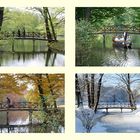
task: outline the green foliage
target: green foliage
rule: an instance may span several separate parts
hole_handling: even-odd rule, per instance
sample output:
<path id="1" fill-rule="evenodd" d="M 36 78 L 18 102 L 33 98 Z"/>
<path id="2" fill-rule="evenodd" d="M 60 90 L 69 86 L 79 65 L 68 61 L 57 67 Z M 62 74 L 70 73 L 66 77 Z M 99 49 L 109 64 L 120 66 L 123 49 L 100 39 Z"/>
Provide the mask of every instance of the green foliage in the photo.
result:
<path id="1" fill-rule="evenodd" d="M 79 20 L 81 21 L 77 21 L 76 26 L 76 41 L 81 42 L 79 43 L 85 44 L 85 43 L 93 41 L 94 37 L 93 34 L 93 30 L 94 32 L 92 24 L 88 21 L 84 20 Z"/>
<path id="2" fill-rule="evenodd" d="M 40 32 L 45 30 L 43 19 L 39 17 L 40 16 L 35 13 L 27 11 L 23 11 L 15 9 L 12 9 L 6 8 L 4 13 L 5 17 L 5 20 L 3 22 L 3 26 L 2 30 L 5 31 L 17 31 L 19 29 L 23 30 L 21 29 L 25 28 L 28 32 L 36 31 L 37 32 L 41 31 Z"/>
<path id="3" fill-rule="evenodd" d="M 44 120 L 40 122 L 42 122 L 42 124 L 37 128 L 35 128 L 31 131 L 34 132 L 48 133 L 52 132 L 56 133 L 60 133 L 60 127 L 64 127 L 64 110 L 57 110 L 57 111 L 52 109 L 51 111 L 50 109 L 48 113 L 41 112 L 34 114 L 34 118 L 36 118 L 38 120 Z"/>
<path id="4" fill-rule="evenodd" d="M 101 31 L 105 28 L 109 26 L 118 26 L 122 28 L 125 26 L 131 26 L 131 27 L 135 26 L 139 27 L 140 25 L 140 9 L 135 7 L 136 8 L 128 7 L 80 7 L 76 8 L 76 41 L 81 44 L 89 42 L 95 43 L 95 35 L 92 33 Z M 97 40 L 100 39 L 96 37 L 96 42 L 99 41 L 99 42 L 103 39 Z"/>
<path id="5" fill-rule="evenodd" d="M 42 8 L 41 7 L 37 8 L 38 7 L 31 8 L 27 8 L 23 10 L 21 9 L 16 8 L 12 8 L 6 7 L 4 11 L 4 18 L 3 22 L 2 31 L 17 31 L 19 29 L 23 30 L 24 27 L 27 32 L 45 32 L 45 27 L 44 18 L 41 12 Z M 64 34 L 64 8 L 60 8 L 62 7 L 58 8 L 49 8 L 49 9 L 51 16 L 53 24 L 57 34 Z"/>

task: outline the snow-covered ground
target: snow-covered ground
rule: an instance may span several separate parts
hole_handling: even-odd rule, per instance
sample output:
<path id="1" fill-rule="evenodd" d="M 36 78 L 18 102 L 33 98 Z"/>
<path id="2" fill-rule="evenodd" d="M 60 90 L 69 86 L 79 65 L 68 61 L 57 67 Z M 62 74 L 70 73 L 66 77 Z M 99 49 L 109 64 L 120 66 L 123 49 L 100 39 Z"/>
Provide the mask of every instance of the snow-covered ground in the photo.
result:
<path id="1" fill-rule="evenodd" d="M 98 132 L 135 132 L 140 132 L 140 109 L 137 105 L 138 109 L 132 112 L 132 111 L 127 109 L 127 110 L 124 109 L 122 114 L 120 109 L 109 109 L 109 113 L 107 113 L 103 110 L 98 111 L 96 114 L 90 109 L 86 107 L 82 108 L 77 108 L 76 111 L 76 132 L 79 133 L 85 133 L 89 127 L 93 127 L 90 130 L 91 133 Z"/>

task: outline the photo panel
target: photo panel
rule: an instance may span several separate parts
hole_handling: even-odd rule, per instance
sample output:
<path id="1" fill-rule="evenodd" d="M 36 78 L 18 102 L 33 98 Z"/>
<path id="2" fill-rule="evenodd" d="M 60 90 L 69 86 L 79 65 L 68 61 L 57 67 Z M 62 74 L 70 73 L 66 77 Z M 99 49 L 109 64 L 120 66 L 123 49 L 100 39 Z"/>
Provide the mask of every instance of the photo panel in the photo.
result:
<path id="1" fill-rule="evenodd" d="M 64 74 L 43 74 L 39 73 L 37 74 L 0 74 L 0 132 L 3 133 L 64 133 L 65 129 L 65 105 L 64 100 L 65 96 L 64 85 L 65 79 Z"/>
<path id="2" fill-rule="evenodd" d="M 120 66 L 124 67 L 129 66 L 140 66 L 140 44 L 139 40 L 140 36 L 140 29 L 139 25 L 140 25 L 139 7 L 76 7 L 75 11 L 76 15 L 75 14 L 76 28 L 76 66 Z"/>
<path id="3" fill-rule="evenodd" d="M 45 66 L 64 66 L 65 64 L 65 49 L 64 45 L 65 37 L 64 38 L 65 14 L 64 7 L 0 7 L 0 66 Z"/>
<path id="4" fill-rule="evenodd" d="M 139 89 L 140 81 L 140 74 L 138 73 L 115 73 L 111 74 L 107 73 L 77 73 L 75 76 L 75 117 L 76 133 L 135 133 L 139 133 L 140 131 L 139 122 L 140 124 L 140 87 Z"/>

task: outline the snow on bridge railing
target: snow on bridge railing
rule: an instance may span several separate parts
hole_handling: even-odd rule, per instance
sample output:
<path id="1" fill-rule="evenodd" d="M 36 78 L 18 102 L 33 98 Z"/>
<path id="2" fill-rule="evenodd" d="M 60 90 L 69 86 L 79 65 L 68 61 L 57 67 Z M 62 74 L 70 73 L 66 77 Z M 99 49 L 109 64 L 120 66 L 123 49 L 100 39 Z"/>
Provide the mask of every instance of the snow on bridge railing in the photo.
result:
<path id="1" fill-rule="evenodd" d="M 131 107 L 130 103 L 128 102 L 101 102 L 97 105 L 100 107 Z"/>

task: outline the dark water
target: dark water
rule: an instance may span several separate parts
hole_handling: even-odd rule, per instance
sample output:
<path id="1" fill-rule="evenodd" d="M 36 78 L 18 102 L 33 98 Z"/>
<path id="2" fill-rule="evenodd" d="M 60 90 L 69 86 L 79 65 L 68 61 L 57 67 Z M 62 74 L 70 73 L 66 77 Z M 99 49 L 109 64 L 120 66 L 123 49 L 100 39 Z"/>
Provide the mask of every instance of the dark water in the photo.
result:
<path id="1" fill-rule="evenodd" d="M 140 49 L 126 49 L 108 48 L 90 48 L 85 51 L 84 50 L 80 52 L 77 52 L 76 61 L 76 65 L 79 66 L 140 66 Z M 85 53 L 82 53 L 83 52 Z"/>
<path id="2" fill-rule="evenodd" d="M 35 42 L 34 46 L 32 41 L 28 41 L 18 40 L 19 41 L 15 41 L 14 46 L 14 50 L 15 50 L 14 54 L 12 51 L 11 42 L 9 43 L 10 42 L 2 43 L 5 45 L 0 45 L 0 66 L 64 66 L 64 55 L 49 49 L 47 46 L 45 41 L 35 41 Z"/>
<path id="3" fill-rule="evenodd" d="M 106 36 L 105 45 L 103 43 L 102 36 L 99 37 L 101 38 L 94 40 L 96 41 L 91 43 L 86 41 L 84 45 L 79 45 L 81 44 L 77 42 L 76 49 L 76 65 L 79 66 L 126 66 L 124 67 L 131 66 L 140 66 L 140 36 L 138 35 L 134 35 L 136 36 L 132 36 L 132 49 L 125 49 L 121 47 L 113 47 L 112 40 L 112 36 Z"/>

